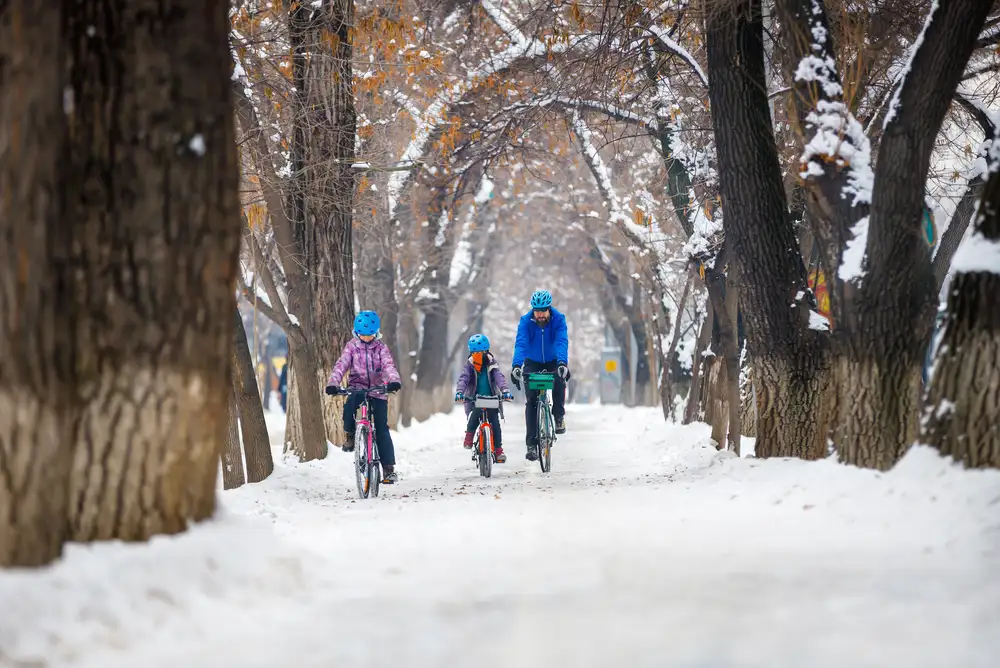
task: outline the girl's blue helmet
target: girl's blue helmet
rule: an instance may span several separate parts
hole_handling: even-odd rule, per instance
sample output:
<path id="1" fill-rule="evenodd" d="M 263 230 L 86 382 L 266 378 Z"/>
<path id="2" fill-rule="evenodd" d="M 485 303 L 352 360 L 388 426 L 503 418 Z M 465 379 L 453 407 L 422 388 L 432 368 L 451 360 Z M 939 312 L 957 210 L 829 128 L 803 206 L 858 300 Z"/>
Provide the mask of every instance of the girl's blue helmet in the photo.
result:
<path id="1" fill-rule="evenodd" d="M 532 294 L 530 302 L 531 308 L 534 310 L 550 309 L 552 302 L 552 296 L 548 290 L 538 290 Z"/>
<path id="2" fill-rule="evenodd" d="M 356 317 L 354 321 L 354 330 L 355 334 L 365 336 L 372 336 L 377 334 L 380 329 L 380 320 L 378 315 L 372 311 L 362 311 Z"/>
<path id="3" fill-rule="evenodd" d="M 490 349 L 490 341 L 484 334 L 475 334 L 468 340 L 468 346 L 470 353 L 485 352 Z"/>

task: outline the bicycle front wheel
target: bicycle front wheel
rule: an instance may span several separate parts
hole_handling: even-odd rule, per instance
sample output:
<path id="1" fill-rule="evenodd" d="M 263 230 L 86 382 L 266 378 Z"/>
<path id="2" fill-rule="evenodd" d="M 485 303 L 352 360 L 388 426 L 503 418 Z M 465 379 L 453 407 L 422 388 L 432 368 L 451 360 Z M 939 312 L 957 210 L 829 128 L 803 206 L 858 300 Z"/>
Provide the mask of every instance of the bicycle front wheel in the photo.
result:
<path id="1" fill-rule="evenodd" d="M 363 499 L 368 498 L 370 490 L 368 457 L 367 455 L 368 427 L 359 424 L 355 433 L 355 469 L 357 486 L 359 497 Z"/>
<path id="2" fill-rule="evenodd" d="M 538 420 L 538 459 L 542 473 L 548 473 L 551 469 L 551 453 L 552 437 L 554 428 L 547 398 L 539 401 Z"/>
<path id="3" fill-rule="evenodd" d="M 479 429 L 479 449 L 478 454 L 480 475 L 487 478 L 491 477 L 494 449 L 492 431 L 491 427 L 487 424 L 482 424 Z"/>
<path id="4" fill-rule="evenodd" d="M 378 459 L 374 434 L 370 434 L 367 447 L 368 467 L 368 475 L 369 487 L 371 496 L 378 497 L 382 476 L 380 464 Z"/>

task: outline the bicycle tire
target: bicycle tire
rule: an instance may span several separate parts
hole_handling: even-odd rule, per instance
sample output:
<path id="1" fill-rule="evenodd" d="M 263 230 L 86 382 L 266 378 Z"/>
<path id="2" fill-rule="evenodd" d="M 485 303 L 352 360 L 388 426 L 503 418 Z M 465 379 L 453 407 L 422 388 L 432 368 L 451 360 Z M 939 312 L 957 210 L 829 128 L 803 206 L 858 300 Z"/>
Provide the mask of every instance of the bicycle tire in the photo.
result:
<path id="1" fill-rule="evenodd" d="M 479 459 L 479 465 L 480 475 L 486 478 L 491 478 L 494 446 L 493 448 L 492 428 L 487 424 L 481 424 L 479 428 L 480 432 Z"/>
<path id="2" fill-rule="evenodd" d="M 359 424 L 355 434 L 355 468 L 357 488 L 360 499 L 368 498 L 369 490 L 367 456 L 366 452 L 367 434 L 368 427 Z"/>
<path id="3" fill-rule="evenodd" d="M 372 498 L 378 496 L 382 479 L 382 473 L 379 459 L 377 453 L 377 445 L 374 433 L 370 433 L 369 437 L 371 442 L 368 460 L 369 464 L 368 468 L 369 484 Z"/>
<path id="4" fill-rule="evenodd" d="M 538 459 L 540 467 L 543 473 L 549 473 L 551 469 L 551 444 L 552 432 L 551 415 L 547 401 L 540 400 L 538 412 Z"/>

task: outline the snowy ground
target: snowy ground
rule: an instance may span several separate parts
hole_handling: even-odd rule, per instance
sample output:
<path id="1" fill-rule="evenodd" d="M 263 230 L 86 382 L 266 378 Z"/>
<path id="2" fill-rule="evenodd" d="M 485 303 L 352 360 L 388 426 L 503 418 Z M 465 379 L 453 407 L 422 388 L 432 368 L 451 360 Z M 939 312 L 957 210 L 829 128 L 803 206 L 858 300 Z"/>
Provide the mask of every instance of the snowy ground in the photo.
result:
<path id="1" fill-rule="evenodd" d="M 574 406 L 547 477 L 523 458 L 523 418 L 508 417 L 510 462 L 482 481 L 460 443 L 462 418 L 457 414 L 435 417 L 396 436 L 403 480 L 374 501 L 355 501 L 349 456 L 338 452 L 316 465 L 280 465 L 272 480 L 223 494 L 223 513 L 182 537 L 156 540 L 151 546 L 103 545 L 71 548 L 63 562 L 43 573 L 0 573 L 0 666 L 185 667 L 495 666 L 766 667 L 996 667 L 1000 641 L 1000 472 L 962 472 L 926 449 L 916 449 L 893 472 L 882 474 L 821 462 L 735 460 L 707 446 L 707 428 L 664 425 L 658 411 Z"/>

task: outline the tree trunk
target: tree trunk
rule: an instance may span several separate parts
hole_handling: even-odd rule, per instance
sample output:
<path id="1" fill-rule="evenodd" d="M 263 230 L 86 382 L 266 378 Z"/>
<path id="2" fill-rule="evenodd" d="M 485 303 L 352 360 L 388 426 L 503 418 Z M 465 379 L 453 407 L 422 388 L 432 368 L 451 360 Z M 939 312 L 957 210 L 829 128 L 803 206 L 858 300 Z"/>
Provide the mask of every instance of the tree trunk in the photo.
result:
<path id="1" fill-rule="evenodd" d="M 936 311 L 936 286 L 927 245 L 922 234 L 925 182 L 937 136 L 990 7 L 976 0 L 954 0 L 939 4 L 912 59 L 908 75 L 894 97 L 879 148 L 866 249 L 866 262 L 858 299 L 859 326 L 851 332 L 841 383 L 841 415 L 837 420 L 836 444 L 843 462 L 886 470 L 908 449 L 917 436 L 922 367 Z"/>
<path id="2" fill-rule="evenodd" d="M 661 402 L 665 419 L 675 421 L 674 401 L 675 391 L 672 375 L 670 371 L 673 365 L 681 337 L 682 316 L 691 292 L 692 285 L 694 281 L 693 276 L 688 276 L 677 308 L 676 321 L 673 328 L 673 334 L 666 354 L 661 354 L 660 386 Z M 658 338 L 663 336 L 658 331 Z"/>
<path id="3" fill-rule="evenodd" d="M 684 417 L 683 424 L 689 424 L 702 418 L 701 407 L 701 399 L 703 379 L 705 375 L 704 370 L 704 353 L 708 348 L 711 342 L 712 332 L 714 325 L 714 309 L 709 299 L 706 305 L 706 312 L 696 344 L 692 365 L 692 378 Z"/>
<path id="4" fill-rule="evenodd" d="M 412 380 L 416 373 L 416 350 L 418 346 L 419 332 L 416 323 L 417 314 L 414 308 L 410 307 L 402 310 L 399 325 L 399 346 L 402 354 L 397 360 L 403 381 Z M 399 408 L 401 423 L 403 427 L 408 427 L 413 421 L 413 400 L 415 393 L 411 391 L 398 393 L 400 403 Z"/>
<path id="5" fill-rule="evenodd" d="M 949 291 L 947 319 L 927 397 L 922 441 L 937 447 L 941 452 L 971 467 L 1000 467 L 1000 302 L 1000 264 L 997 260 L 1000 243 L 1000 172 L 994 171 L 985 187 L 974 230 L 955 256 L 957 272 Z"/>
<path id="6" fill-rule="evenodd" d="M 422 335 L 416 370 L 417 378 L 411 405 L 413 416 L 418 420 L 425 420 L 438 411 L 442 386 L 447 384 L 448 354 L 448 340 L 447 336 L 449 315 L 448 306 L 443 300 L 435 300 L 432 304 L 422 307 L 423 317 Z"/>
<path id="7" fill-rule="evenodd" d="M 284 451 L 292 453 L 302 461 L 308 461 L 325 458 L 328 452 L 323 402 L 334 405 L 333 410 L 342 410 L 344 399 L 340 398 L 336 400 L 314 390 L 314 383 L 320 371 L 310 345 L 306 342 L 289 336 L 289 357 L 295 360 L 288 377 L 288 408 Z M 343 441 L 332 441 L 336 445 L 340 445 Z"/>
<path id="8" fill-rule="evenodd" d="M 634 405 L 650 405 L 652 397 L 651 390 L 652 375 L 651 368 L 651 361 L 649 355 L 649 341 L 645 324 L 643 320 L 638 298 L 638 290 L 633 293 L 633 307 L 628 319 L 632 334 L 636 342 L 635 350 L 632 351 L 636 361 L 635 386 L 633 400 Z"/>
<path id="9" fill-rule="evenodd" d="M 263 408 L 258 390 L 247 335 L 238 308 L 235 314 L 235 333 L 233 367 L 233 385 L 242 435 L 243 448 L 245 455 L 247 480 L 252 483 L 259 482 L 267 478 L 273 471 L 274 465 Z"/>
<path id="10" fill-rule="evenodd" d="M 964 237 L 974 212 L 976 203 L 980 198 L 983 191 L 984 182 L 982 177 L 977 176 L 970 180 L 960 200 L 945 232 L 941 237 L 932 264 L 932 268 L 938 293 L 942 287 L 951 265 L 952 260 Z"/>
<path id="11" fill-rule="evenodd" d="M 726 238 L 744 275 L 742 298 L 749 345 L 755 353 L 758 387 L 773 398 L 772 409 L 760 415 L 756 449 L 758 456 L 808 456 L 817 452 L 816 443 L 825 443 L 825 435 L 817 433 L 817 389 L 821 386 L 827 363 L 827 340 L 818 332 L 810 330 L 806 274 L 787 207 L 767 100 L 760 0 L 740 0 L 731 12 L 713 12 L 707 19 L 707 41 L 709 90 L 717 149 Z"/>
<path id="12" fill-rule="evenodd" d="M 85 411 L 76 427 L 76 451 L 70 487 L 69 511 L 72 540 L 145 540 L 156 534 L 183 532 L 190 523 L 213 515 L 218 462 L 226 440 L 235 285 L 240 235 L 230 69 L 228 3 L 221 0 L 176 0 L 167 5 L 156 0 L 80 0 L 64 19 L 72 104 L 66 115 L 71 130 L 67 202 L 74 222 L 75 307 L 79 310 L 76 366 Z"/>
<path id="13" fill-rule="evenodd" d="M 221 456 L 223 483 L 226 490 L 240 487 L 246 483 L 244 468 L 243 454 L 241 446 L 239 428 L 239 417 L 235 387 L 231 389 L 229 400 L 227 440 Z"/>
<path id="14" fill-rule="evenodd" d="M 309 351 L 298 371 L 300 397 L 310 391 L 321 397 L 329 373 L 352 333 L 354 306 L 352 228 L 354 185 L 353 164 L 356 120 L 352 83 L 350 27 L 354 18 L 354 0 L 325 0 L 316 8 L 314 3 L 295 3 L 289 13 L 289 32 L 293 56 L 293 79 L 297 93 L 293 138 L 293 163 L 297 186 L 292 196 L 292 232 L 306 269 L 304 298 L 297 314 L 307 335 Z M 318 404 L 324 418 L 326 438 L 335 444 L 343 441 L 341 401 L 328 401 Z M 300 446 L 309 457 L 318 453 L 314 442 Z"/>
<path id="15" fill-rule="evenodd" d="M 64 176 L 60 173 L 64 144 L 60 44 L 60 4 L 31 0 L 11 0 L 0 4 L 0 251 L 0 566 L 39 566 L 59 557 L 66 532 L 67 479 L 72 459 L 72 429 L 74 405 L 72 400 L 73 328 L 68 291 L 73 279 L 66 261 L 73 223 L 64 213 L 60 193 Z"/>

